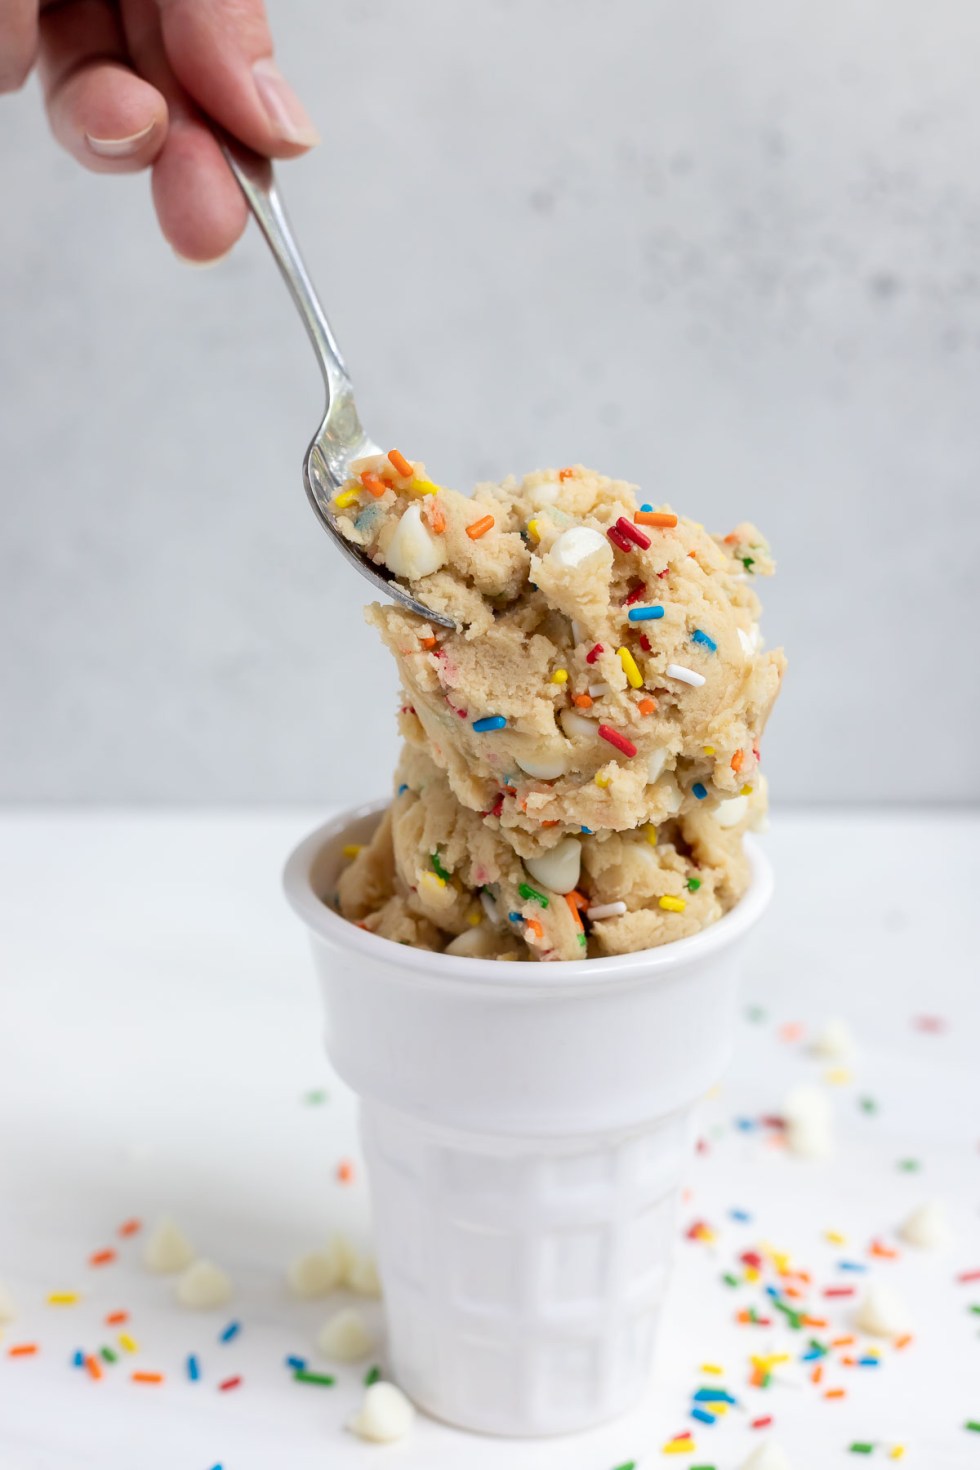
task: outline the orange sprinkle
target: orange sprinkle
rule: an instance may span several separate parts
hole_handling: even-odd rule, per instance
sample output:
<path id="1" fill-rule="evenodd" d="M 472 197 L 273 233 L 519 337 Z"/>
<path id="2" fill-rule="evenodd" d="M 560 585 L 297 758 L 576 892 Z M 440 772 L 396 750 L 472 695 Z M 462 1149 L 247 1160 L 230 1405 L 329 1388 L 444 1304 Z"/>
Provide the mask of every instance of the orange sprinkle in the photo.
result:
<path id="1" fill-rule="evenodd" d="M 89 1374 L 93 1379 L 98 1380 L 102 1378 L 103 1372 L 101 1365 L 98 1360 L 92 1354 L 85 1357 L 85 1366 Z"/>
<path id="2" fill-rule="evenodd" d="M 744 752 L 740 749 L 733 754 L 730 762 L 732 770 L 737 773 L 741 770 L 744 759 Z"/>
<path id="3" fill-rule="evenodd" d="M 913 1340 L 912 1334 L 904 1334 L 894 1340 L 894 1346 L 897 1350 L 901 1350 L 908 1346 Z"/>
<path id="4" fill-rule="evenodd" d="M 550 828 L 558 824 L 558 819 L 549 819 L 541 822 L 540 825 L 544 828 Z"/>
<path id="5" fill-rule="evenodd" d="M 825 1391 L 824 1398 L 829 1400 L 834 1399 L 842 1399 L 846 1397 L 846 1390 L 838 1388 Z"/>
<path id="6" fill-rule="evenodd" d="M 724 541 L 725 544 L 733 545 L 737 543 L 739 539 L 736 533 L 732 532 L 725 536 Z"/>
<path id="7" fill-rule="evenodd" d="M 352 1182 L 354 1178 L 354 1166 L 352 1161 L 345 1159 L 340 1162 L 337 1167 L 336 1174 L 338 1181 L 343 1184 L 348 1184 Z"/>
<path id="8" fill-rule="evenodd" d="M 678 523 L 678 517 L 674 514 L 640 510 L 634 513 L 633 523 L 665 528 L 675 528 Z"/>
<path id="9" fill-rule="evenodd" d="M 487 514 L 466 527 L 466 533 L 469 538 L 474 541 L 481 538 L 488 531 L 494 526 L 494 516 Z"/>
<path id="10" fill-rule="evenodd" d="M 135 1371 L 130 1375 L 133 1382 L 152 1384 L 161 1384 L 164 1380 L 164 1375 L 159 1372 Z"/>
<path id="11" fill-rule="evenodd" d="M 38 1345 L 34 1343 L 12 1345 L 8 1350 L 8 1356 L 13 1357 L 29 1356 L 34 1355 L 38 1352 Z"/>
<path id="12" fill-rule="evenodd" d="M 814 1384 L 818 1384 L 822 1381 L 823 1375 L 823 1364 L 817 1364 L 813 1369 L 811 1375 L 811 1380 Z"/>
<path id="13" fill-rule="evenodd" d="M 585 901 L 581 895 L 573 891 L 565 895 L 565 899 L 571 913 L 574 922 L 580 931 L 584 928 L 579 911 L 579 906 Z"/>
<path id="14" fill-rule="evenodd" d="M 779 1032 L 780 1039 L 785 1042 L 790 1043 L 800 1040 L 803 1034 L 804 1030 L 802 1023 L 796 1022 L 789 1022 L 780 1027 Z"/>
<path id="15" fill-rule="evenodd" d="M 123 1324 L 129 1321 L 129 1312 L 122 1310 L 109 1313 L 104 1320 L 106 1325 L 114 1326 Z"/>
<path id="16" fill-rule="evenodd" d="M 422 648 L 428 650 L 434 648 L 437 640 L 433 635 L 420 640 Z"/>
<path id="17" fill-rule="evenodd" d="M 414 478 L 414 470 L 412 466 L 397 449 L 392 449 L 387 456 L 388 460 L 399 475 L 405 478 Z"/>
<path id="18" fill-rule="evenodd" d="M 362 472 L 360 477 L 363 485 L 375 498 L 380 498 L 386 491 L 389 488 L 379 476 L 368 470 Z"/>
<path id="19" fill-rule="evenodd" d="M 838 1360 L 842 1366 L 855 1367 L 857 1363 L 857 1359 L 852 1356 L 848 1356 L 844 1355 Z"/>
<path id="20" fill-rule="evenodd" d="M 784 1289 L 784 1295 L 789 1298 L 799 1300 L 805 1296 L 805 1292 L 796 1287 L 790 1286 L 786 1286 Z"/>
<path id="21" fill-rule="evenodd" d="M 92 1266 L 99 1266 L 110 1263 L 116 1260 L 116 1251 L 110 1247 L 93 1253 L 89 1258 L 89 1264 Z"/>
<path id="22" fill-rule="evenodd" d="M 801 1319 L 804 1326 L 825 1329 L 828 1324 L 827 1319 L 812 1316 L 808 1314 L 804 1314 Z"/>
<path id="23" fill-rule="evenodd" d="M 696 551 L 692 550 L 688 552 L 688 557 L 697 560 L 697 556 Z"/>
<path id="24" fill-rule="evenodd" d="M 538 920 L 534 918 L 526 919 L 527 926 L 535 935 L 540 940 L 543 936 L 543 930 L 542 926 Z"/>
<path id="25" fill-rule="evenodd" d="M 654 712 L 657 707 L 656 702 L 650 698 L 643 698 L 638 703 L 638 708 L 641 714 L 648 715 Z"/>
<path id="26" fill-rule="evenodd" d="M 593 701 L 590 695 L 582 694 L 574 695 L 572 700 L 573 704 L 580 708 L 587 709 L 592 707 Z"/>
<path id="27" fill-rule="evenodd" d="M 117 1234 L 122 1237 L 129 1237 L 139 1232 L 141 1228 L 141 1221 L 135 1218 L 131 1218 L 123 1222 L 118 1228 Z"/>
<path id="28" fill-rule="evenodd" d="M 574 475 L 574 469 L 569 467 L 559 469 L 559 480 L 564 481 Z"/>
<path id="29" fill-rule="evenodd" d="M 885 1259 L 899 1259 L 899 1252 L 875 1240 L 870 1247 L 870 1255 Z"/>
<path id="30" fill-rule="evenodd" d="M 852 1335 L 848 1335 L 831 1340 L 831 1346 L 836 1348 L 850 1346 L 854 1344 L 857 1339 Z"/>
<path id="31" fill-rule="evenodd" d="M 439 506 L 432 504 L 430 499 L 427 503 L 425 512 L 425 516 L 434 534 L 441 534 L 445 531 L 446 523 L 445 515 Z"/>

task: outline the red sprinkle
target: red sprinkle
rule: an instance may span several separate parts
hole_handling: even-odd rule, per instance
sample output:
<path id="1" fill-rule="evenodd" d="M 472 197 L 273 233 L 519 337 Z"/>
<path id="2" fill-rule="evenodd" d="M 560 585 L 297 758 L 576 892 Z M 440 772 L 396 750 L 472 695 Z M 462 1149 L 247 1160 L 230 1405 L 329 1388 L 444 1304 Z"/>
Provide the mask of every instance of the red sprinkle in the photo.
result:
<path id="1" fill-rule="evenodd" d="M 586 662 L 591 665 L 595 664 L 598 657 L 604 650 L 603 644 L 596 644 L 586 655 Z"/>
<path id="2" fill-rule="evenodd" d="M 970 1270 L 959 1274 L 956 1278 L 957 1282 L 963 1284 L 980 1281 L 980 1270 Z"/>
<path id="3" fill-rule="evenodd" d="M 625 552 L 629 552 L 633 550 L 633 542 L 628 538 L 619 530 L 617 526 L 613 526 L 608 529 L 606 534 L 610 541 L 619 549 Z"/>
<path id="4" fill-rule="evenodd" d="M 627 607 L 642 599 L 646 593 L 646 583 L 639 583 L 632 590 L 624 600 L 623 605 Z"/>
<path id="5" fill-rule="evenodd" d="M 645 633 L 640 635 L 639 640 L 642 648 L 647 652 L 653 652 L 652 646 L 647 635 Z"/>
<path id="6" fill-rule="evenodd" d="M 822 1294 L 825 1298 L 840 1298 L 851 1297 L 855 1295 L 855 1287 L 827 1287 Z"/>
<path id="7" fill-rule="evenodd" d="M 110 1326 L 121 1325 L 125 1323 L 129 1320 L 129 1313 L 124 1310 L 120 1310 L 109 1313 L 105 1318 L 105 1324 Z"/>
<path id="8" fill-rule="evenodd" d="M 749 1426 L 754 1429 L 759 1429 L 767 1427 L 772 1424 L 773 1420 L 772 1415 L 768 1416 L 763 1416 L 751 1421 Z"/>
<path id="9" fill-rule="evenodd" d="M 218 1385 L 219 1391 L 228 1391 L 237 1388 L 242 1382 L 242 1376 L 234 1376 L 220 1382 Z"/>
<path id="10" fill-rule="evenodd" d="M 649 549 L 651 542 L 650 538 L 633 523 L 624 517 L 619 517 L 616 523 L 616 528 L 629 540 L 642 549 Z"/>
<path id="11" fill-rule="evenodd" d="M 118 1228 L 117 1234 L 122 1237 L 129 1237 L 139 1232 L 142 1227 L 140 1219 L 132 1218 L 123 1222 Z"/>
<path id="12" fill-rule="evenodd" d="M 636 756 L 637 748 L 628 738 L 606 724 L 598 724 L 598 735 L 612 745 L 625 755 L 631 758 Z"/>

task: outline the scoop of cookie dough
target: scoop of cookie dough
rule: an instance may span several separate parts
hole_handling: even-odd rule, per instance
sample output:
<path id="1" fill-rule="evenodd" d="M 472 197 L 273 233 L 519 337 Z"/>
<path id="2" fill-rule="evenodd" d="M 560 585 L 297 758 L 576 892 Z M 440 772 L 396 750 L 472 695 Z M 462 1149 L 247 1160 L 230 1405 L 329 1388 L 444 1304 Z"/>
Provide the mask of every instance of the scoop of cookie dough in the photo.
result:
<path id="1" fill-rule="evenodd" d="M 342 912 L 400 943 L 504 958 L 573 958 L 649 947 L 697 930 L 731 907 L 746 884 L 740 835 L 765 812 L 758 746 L 783 673 L 783 654 L 762 650 L 753 577 L 774 570 L 767 543 L 750 524 L 720 539 L 668 509 L 641 503 L 633 487 L 577 466 L 479 486 L 471 499 L 433 484 L 422 467 L 394 454 L 363 462 L 336 502 L 343 533 L 405 582 L 422 603 L 457 620 L 455 632 L 432 625 L 396 606 L 372 606 L 367 614 L 396 659 L 404 690 L 399 722 L 406 749 L 395 808 L 341 883 Z"/>

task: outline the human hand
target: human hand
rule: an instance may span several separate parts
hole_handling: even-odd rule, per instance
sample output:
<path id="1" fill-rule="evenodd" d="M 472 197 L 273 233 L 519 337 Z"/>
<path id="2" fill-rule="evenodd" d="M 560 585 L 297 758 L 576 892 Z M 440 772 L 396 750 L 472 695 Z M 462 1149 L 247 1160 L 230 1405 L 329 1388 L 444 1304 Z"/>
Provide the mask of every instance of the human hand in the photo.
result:
<path id="1" fill-rule="evenodd" d="M 197 263 L 216 259 L 229 251 L 245 227 L 246 205 L 210 131 L 200 118 L 198 107 L 252 149 L 275 158 L 296 157 L 318 141 L 315 125 L 272 61 L 272 44 L 262 0 L 0 0 L 0 92 L 19 89 L 37 61 L 50 124 L 55 137 L 84 166 L 99 173 L 128 173 L 152 167 L 152 194 L 162 233 L 178 254 Z"/>

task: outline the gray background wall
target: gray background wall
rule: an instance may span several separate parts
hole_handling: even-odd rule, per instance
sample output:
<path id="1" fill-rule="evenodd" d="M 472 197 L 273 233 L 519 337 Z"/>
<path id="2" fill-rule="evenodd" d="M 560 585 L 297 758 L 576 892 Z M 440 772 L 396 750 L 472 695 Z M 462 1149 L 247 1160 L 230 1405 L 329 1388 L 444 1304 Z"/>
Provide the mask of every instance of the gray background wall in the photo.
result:
<path id="1" fill-rule="evenodd" d="M 766 749 L 771 784 L 784 801 L 960 801 L 980 796 L 971 738 L 980 717 L 977 666 L 980 421 L 980 9 L 964 0 L 730 1 L 586 0 L 272 0 L 280 58 L 320 123 L 325 145 L 281 180 L 376 435 L 420 457 L 448 484 L 576 459 L 633 479 L 722 532 L 747 515 L 769 532 L 781 570 L 768 592 L 767 635 L 789 647 L 793 665 Z M 392 672 L 359 617 L 365 589 L 331 552 L 304 502 L 298 464 L 321 407 L 317 372 L 274 270 L 254 234 L 218 269 L 197 272 L 178 264 L 155 232 L 146 182 L 85 176 L 47 139 L 35 87 L 0 104 L 0 477 L 0 799 L 209 801 L 342 798 L 384 790 L 394 753 Z"/>

